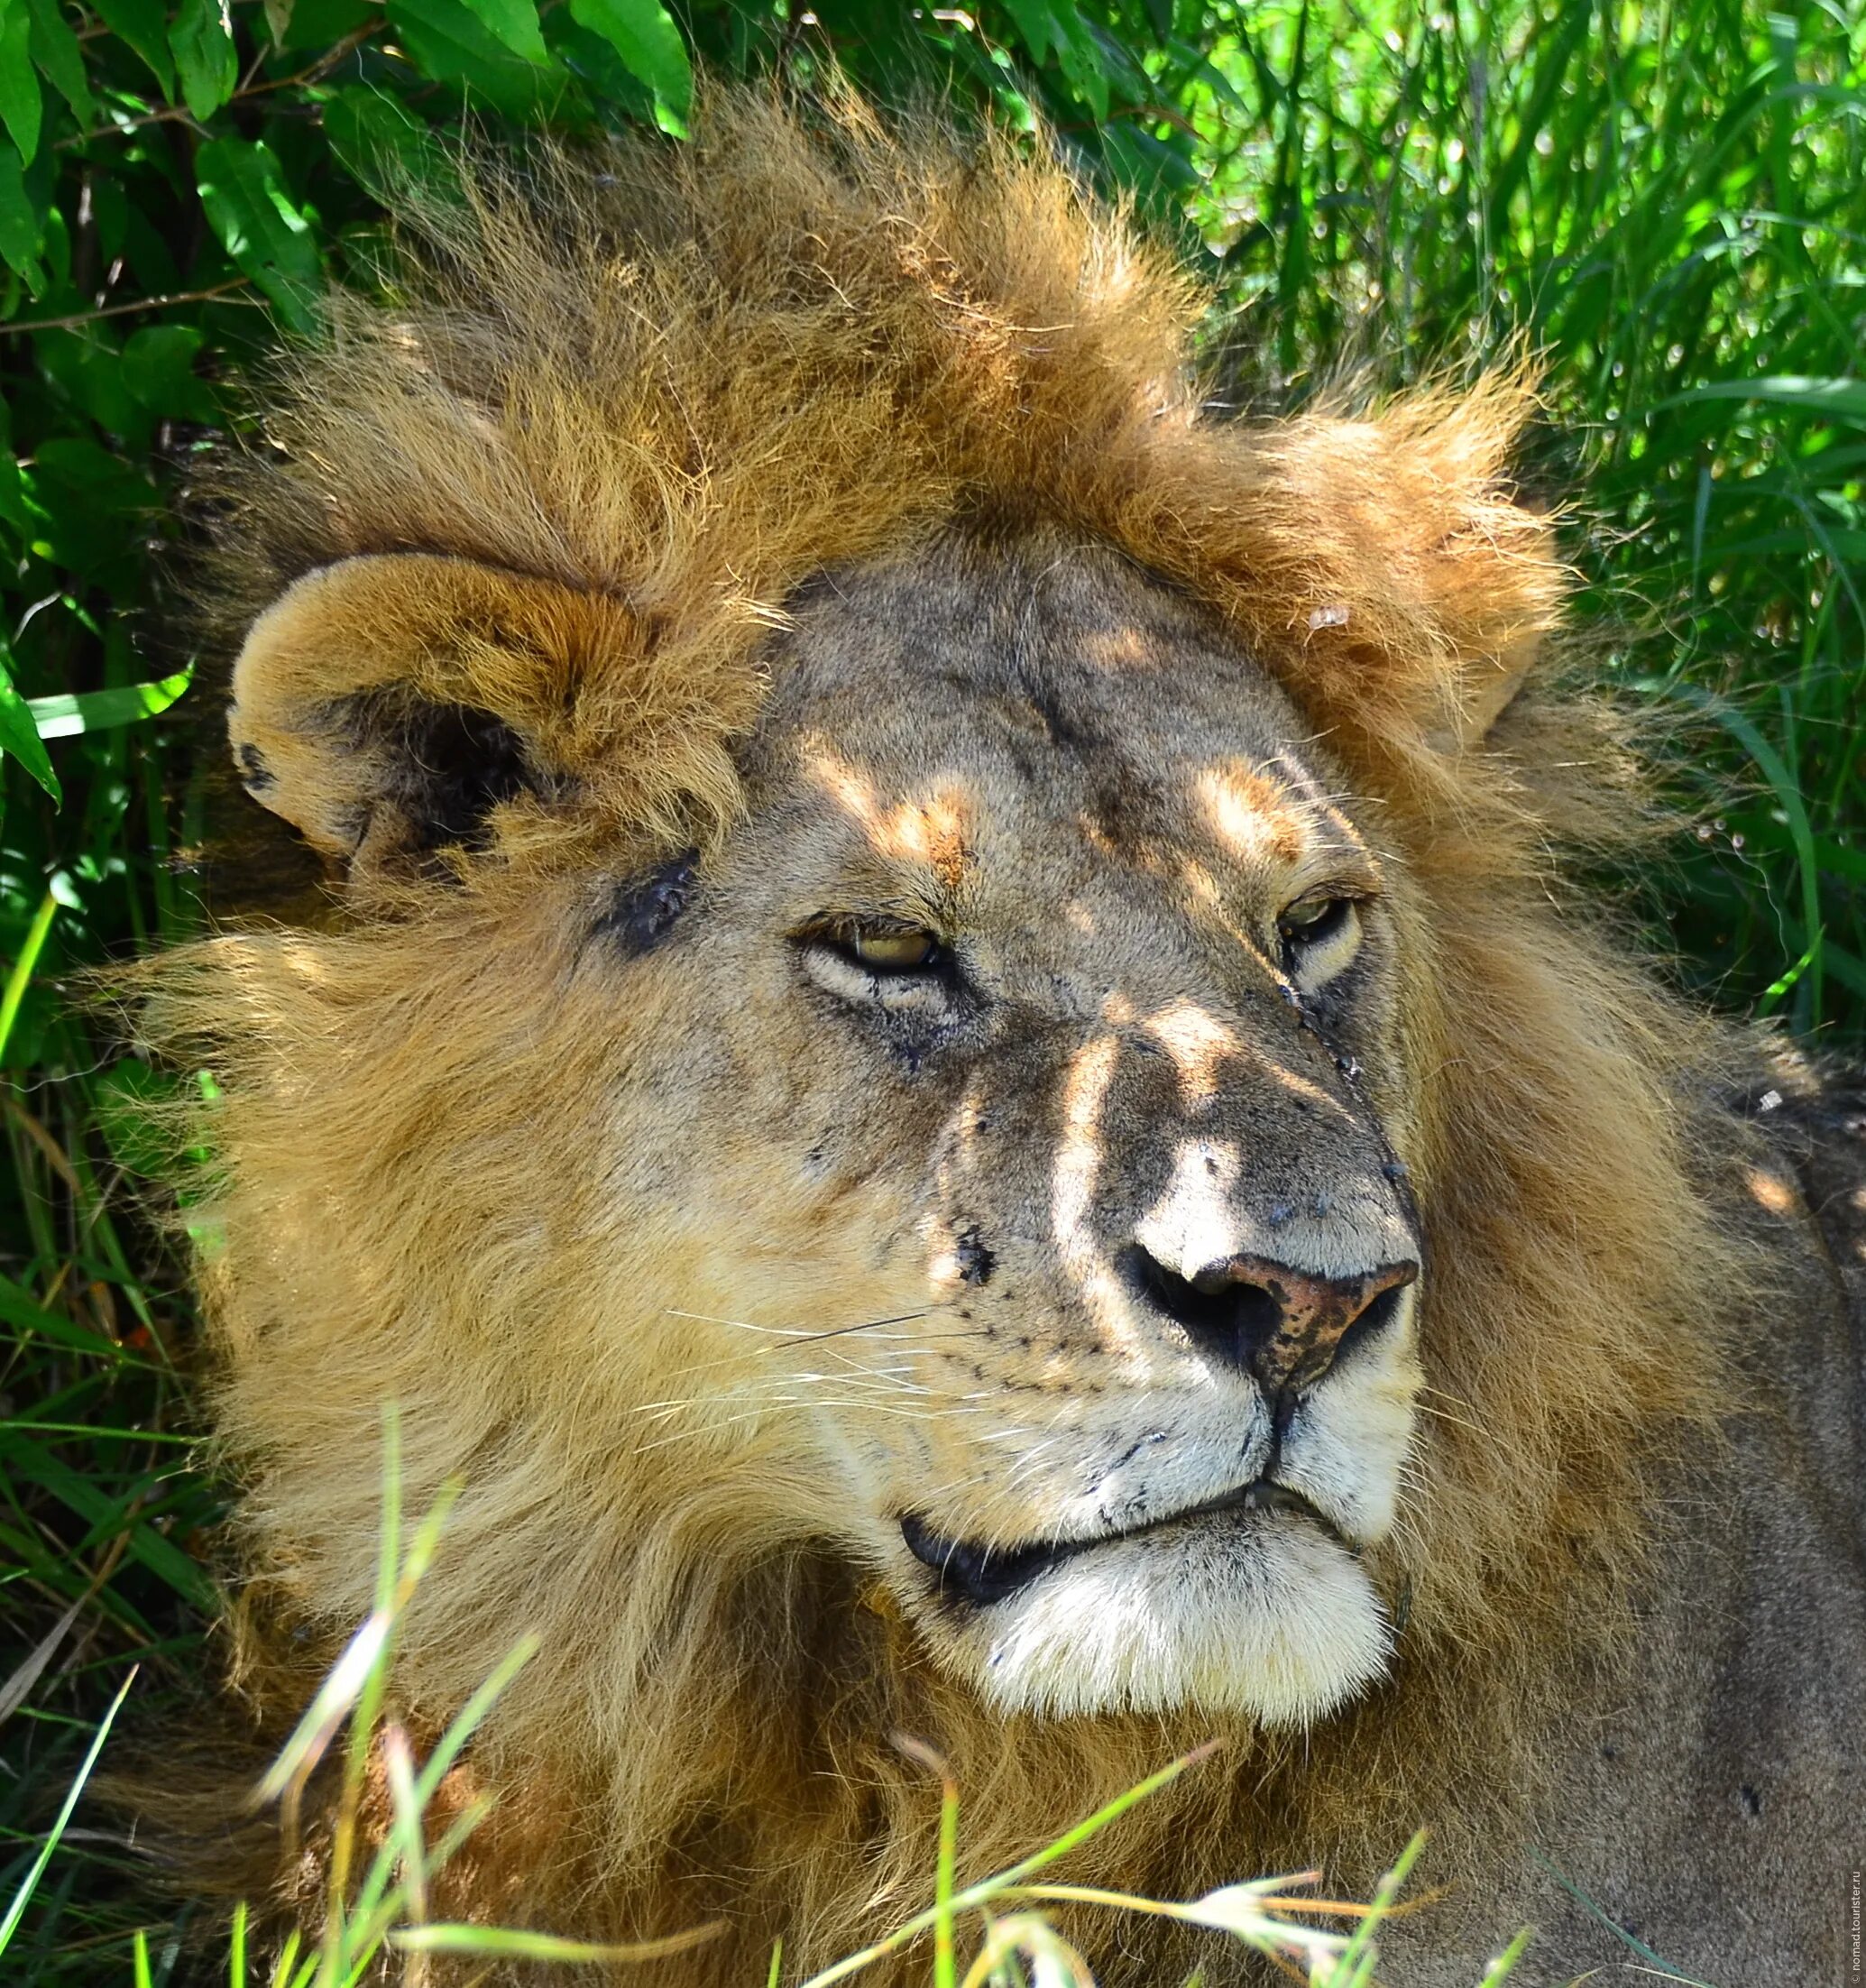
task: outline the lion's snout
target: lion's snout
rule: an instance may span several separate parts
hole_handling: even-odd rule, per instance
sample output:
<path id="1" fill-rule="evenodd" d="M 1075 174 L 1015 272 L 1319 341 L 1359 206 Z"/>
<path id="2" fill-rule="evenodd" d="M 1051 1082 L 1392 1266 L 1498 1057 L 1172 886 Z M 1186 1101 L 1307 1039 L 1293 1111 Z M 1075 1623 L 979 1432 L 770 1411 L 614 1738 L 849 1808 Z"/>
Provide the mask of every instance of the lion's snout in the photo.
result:
<path id="1" fill-rule="evenodd" d="M 1188 1276 L 1169 1266 L 1137 1242 L 1122 1253 L 1119 1266 L 1136 1297 L 1181 1328 L 1201 1357 L 1217 1367 L 1249 1374 L 1272 1399 L 1311 1386 L 1324 1376 L 1348 1345 L 1378 1330 L 1396 1312 L 1400 1292 L 1417 1279 L 1419 1265 L 1407 1259 L 1356 1275 L 1327 1277 L 1264 1256 L 1242 1255 L 1200 1266 Z"/>

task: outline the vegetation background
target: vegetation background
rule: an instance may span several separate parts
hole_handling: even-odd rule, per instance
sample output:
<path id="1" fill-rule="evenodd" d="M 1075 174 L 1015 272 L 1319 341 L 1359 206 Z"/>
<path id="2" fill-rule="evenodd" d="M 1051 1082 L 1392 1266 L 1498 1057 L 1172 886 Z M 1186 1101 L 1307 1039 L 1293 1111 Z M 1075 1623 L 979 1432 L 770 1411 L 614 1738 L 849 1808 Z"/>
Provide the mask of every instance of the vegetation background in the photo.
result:
<path id="1" fill-rule="evenodd" d="M 966 6 L 850 0 L 0 0 L 0 1920 L 9 1979 L 51 1983 L 130 1979 L 134 1858 L 107 1836 L 69 1830 L 35 1882 L 49 1819 L 133 1664 L 145 1715 L 203 1676 L 210 1595 L 200 1556 L 218 1509 L 184 1385 L 189 1310 L 174 1265 L 137 1210 L 142 1107 L 165 1080 L 119 1052 L 60 996 L 74 971 L 185 934 L 197 923 L 206 777 L 221 750 L 164 564 L 193 455 L 243 416 L 238 378 L 281 335 L 310 332 L 324 281 L 367 275 L 391 174 L 439 172 L 464 117 L 497 135 L 651 121 L 679 143 L 695 64 L 810 74 L 830 56 L 882 96 L 936 83 L 1021 126 L 1045 117 L 1086 170 L 1179 232 L 1234 315 L 1215 357 L 1241 402 L 1297 404 L 1347 362 L 1389 383 L 1484 359 L 1525 336 L 1549 355 L 1548 407 L 1525 474 L 1573 506 L 1570 542 L 1603 664 L 1633 697 L 1696 715 L 1677 776 L 1690 829 L 1632 898 L 1687 980 L 1733 1009 L 1776 1013 L 1817 1045 L 1858 1049 L 1866 1011 L 1866 14 L 1837 0 L 1765 10 L 1729 0 L 969 0 Z M 176 1949 L 158 1938 L 138 1972 L 162 1980 Z"/>

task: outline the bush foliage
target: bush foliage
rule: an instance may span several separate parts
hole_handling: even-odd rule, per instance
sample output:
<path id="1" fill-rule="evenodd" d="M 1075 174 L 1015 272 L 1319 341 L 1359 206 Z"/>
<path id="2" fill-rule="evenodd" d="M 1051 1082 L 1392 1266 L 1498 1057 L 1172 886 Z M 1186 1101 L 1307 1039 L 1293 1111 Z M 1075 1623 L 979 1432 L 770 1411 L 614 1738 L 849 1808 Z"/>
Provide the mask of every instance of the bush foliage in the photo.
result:
<path id="1" fill-rule="evenodd" d="M 1524 468 L 1540 493 L 1572 500 L 1571 546 L 1604 662 L 1634 697 L 1673 706 L 1697 724 L 1680 779 L 1696 832 L 1642 898 L 1698 986 L 1838 1045 L 1866 1034 L 1866 385 L 1860 361 L 1866 264 L 1866 18 L 1830 2 L 1765 14 L 1734 0 L 1443 2 L 1436 11 L 1374 0 L 979 0 L 969 6 L 825 0 L 0 0 L 0 1103 L 11 1164 L 0 1207 L 0 1918 L 38 1863 L 45 1820 L 133 1661 L 146 1704 L 198 1674 L 208 1588 L 191 1549 L 216 1513 L 212 1481 L 190 1467 L 185 1298 L 134 1207 L 141 1106 L 157 1077 L 109 1054 L 60 996 L 72 971 L 189 930 L 205 770 L 218 749 L 165 559 L 192 455 L 242 416 L 238 378 L 280 334 L 309 334 L 326 280 L 367 281 L 391 179 L 441 171 L 464 123 L 496 138 L 651 122 L 679 143 L 698 68 L 814 75 L 832 59 L 883 97 L 939 88 L 1022 127 L 1043 117 L 1090 173 L 1181 234 L 1231 312 L 1212 355 L 1227 394 L 1266 406 L 1298 403 L 1347 363 L 1387 383 L 1480 362 L 1527 339 L 1549 356 L 1548 416 Z M 68 1839 L 0 1944 L 17 1979 L 122 1979 L 125 1852 Z"/>

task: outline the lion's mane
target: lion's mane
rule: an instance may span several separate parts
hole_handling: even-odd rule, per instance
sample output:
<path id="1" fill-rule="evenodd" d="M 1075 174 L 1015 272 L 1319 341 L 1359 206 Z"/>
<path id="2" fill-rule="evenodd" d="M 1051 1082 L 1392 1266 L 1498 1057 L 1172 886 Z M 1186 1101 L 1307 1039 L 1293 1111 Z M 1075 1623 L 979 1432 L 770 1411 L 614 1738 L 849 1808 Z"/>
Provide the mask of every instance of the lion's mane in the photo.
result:
<path id="1" fill-rule="evenodd" d="M 236 631 L 307 572 L 359 552 L 434 551 L 559 583 L 577 596 L 575 693 L 522 641 L 436 644 L 434 694 L 457 697 L 469 650 L 478 701 L 529 712 L 576 778 L 553 809 L 509 808 L 477 889 L 382 907 L 332 932 L 233 931 L 156 967 L 151 1035 L 219 1072 L 212 1190 L 188 1220 L 218 1238 L 205 1265 L 226 1453 L 247 1481 L 247 1558 L 290 1609 L 331 1631 L 365 1606 L 378 1503 L 376 1401 L 400 1402 L 410 1510 L 463 1468 L 469 1485 L 408 1630 L 400 1689 L 437 1721 L 530 1629 L 543 1650 L 488 1729 L 473 1770 L 507 1790 L 489 1842 L 535 1878 L 528 1910 L 596 1931 L 662 1929 L 721 1902 L 708 1873 L 756 1873 L 740 1907 L 749 1933 L 819 1959 L 874 1931 L 873 1903 L 924 1892 L 936 1797 L 887 1736 L 905 1728 L 942 1749 L 965 1788 L 969 1864 L 1007 1861 L 1208 1731 L 1156 1719 L 1007 1724 L 931 1670 L 887 1606 L 822 1556 L 765 1538 L 757 1468 L 677 1445 L 649 1453 L 585 1409 L 580 1318 L 616 1273 L 575 1256 L 541 1273 L 510 1211 L 527 1204 L 525 1112 L 575 1110 L 598 1017 L 568 996 L 547 1015 L 484 964 L 520 928 L 536 973 L 570 975 L 556 887 L 594 851 L 657 850 L 729 833 L 739 806 L 731 750 L 759 708 L 759 643 L 800 582 L 972 519 L 1052 527 L 1109 544 L 1203 600 L 1280 678 L 1379 806 L 1411 910 L 1403 1029 L 1419 1112 L 1428 1435 L 1383 1578 L 1407 1599 L 1394 1679 L 1326 1727 L 1296 1738 L 1242 1735 L 1072 1870 L 1175 1891 L 1324 1857 L 1357 1882 L 1426 1821 L 1475 1869 L 1494 1810 L 1529 1787 L 1533 1734 L 1623 1620 L 1656 1477 L 1716 1440 L 1721 1324 L 1757 1272 L 1714 1210 L 1697 1156 L 1723 1049 L 1567 897 L 1552 851 L 1611 839 L 1629 816 L 1623 757 L 1599 703 L 1530 684 L 1485 729 L 1563 603 L 1550 521 L 1516 502 L 1504 465 L 1530 396 L 1513 376 L 1416 394 L 1383 410 L 1243 423 L 1212 410 L 1192 354 L 1201 293 L 1044 152 L 1015 141 L 718 91 L 690 145 L 625 139 L 602 156 L 481 171 L 421 212 L 388 305 L 338 299 L 326 334 L 273 383 L 271 429 L 225 481 L 221 606 Z M 562 1321 L 533 1338 L 523 1426 L 482 1363 L 524 1319 Z M 565 1234 L 602 1234 L 592 1182 L 567 1185 Z M 318 1254 L 367 1264 L 368 1284 L 317 1282 Z"/>

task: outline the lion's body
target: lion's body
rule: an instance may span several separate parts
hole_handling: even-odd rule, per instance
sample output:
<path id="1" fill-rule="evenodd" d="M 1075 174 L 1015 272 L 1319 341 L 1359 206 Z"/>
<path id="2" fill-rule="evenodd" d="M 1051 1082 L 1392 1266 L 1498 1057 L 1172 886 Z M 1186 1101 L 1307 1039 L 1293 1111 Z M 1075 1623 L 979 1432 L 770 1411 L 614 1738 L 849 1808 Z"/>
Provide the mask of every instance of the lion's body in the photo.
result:
<path id="1" fill-rule="evenodd" d="M 1383 1941 L 1393 1980 L 1442 1988 L 1472 1981 L 1484 1947 L 1530 1924 L 1539 1934 L 1514 1979 L 1552 1988 L 1595 1967 L 1615 1980 L 1649 1963 L 1604 1922 L 1603 1914 L 1678 1974 L 1707 1983 L 1791 1984 L 1828 1973 L 1847 1978 L 1866 1814 L 1857 1791 L 1866 1763 L 1866 1684 L 1860 1656 L 1866 1619 L 1861 1552 L 1866 1514 L 1861 1442 L 1866 1422 L 1866 1100 L 1856 1084 L 1788 1095 L 1759 1072 L 1778 1165 L 1762 1192 L 1789 1216 L 1770 1238 L 1787 1273 L 1782 1301 L 1736 1358 L 1741 1400 L 1718 1453 L 1683 1466 L 1652 1515 L 1655 1552 L 1629 1649 L 1581 1680 L 1555 1717 L 1548 1774 L 1526 1843 L 1460 1938 L 1421 1920 Z"/>
<path id="2" fill-rule="evenodd" d="M 1210 425 L 1182 368 L 1188 296 L 1047 164 L 889 141 L 849 108 L 833 145 L 786 112 L 737 101 L 689 159 L 626 150 L 600 181 L 440 216 L 443 263 L 403 318 L 358 312 L 289 396 L 288 462 L 244 475 L 234 741 L 248 788 L 348 873 L 338 929 L 231 934 L 157 967 L 154 1029 L 207 1050 L 224 1082 L 204 1272 L 259 1610 L 324 1648 L 370 1606 L 381 1404 L 399 1404 L 409 1508 L 466 1484 L 403 1633 L 396 1688 L 417 1722 L 444 1724 L 524 1634 L 540 1638 L 464 1770 L 500 1799 L 451 1906 L 588 1937 L 637 1937 L 723 1912 L 731 1937 L 665 1966 L 668 1983 L 756 1980 L 772 1938 L 819 1966 L 922 1899 L 937 1804 L 896 1732 L 939 1748 L 964 1790 L 966 1870 L 1008 1862 L 1200 1739 L 1226 1748 L 1080 1855 L 1066 1875 L 1172 1895 L 1315 1862 L 1359 1887 L 1423 1824 L 1457 1899 L 1393 1934 L 1419 1981 L 1472 1980 L 1492 1937 L 1557 1901 L 1533 1845 L 1708 1981 L 1787 1982 L 1840 1951 L 1845 1832 L 1864 1773 L 1858 1339 L 1767 1125 L 1818 1109 L 1786 1068 L 1759 1131 L 1730 1100 L 1763 1086 L 1764 1049 L 1678 1007 L 1553 880 L 1552 843 L 1610 838 L 1629 808 L 1612 724 L 1534 680 L 1562 588 L 1547 531 L 1499 483 L 1519 396 L 1496 385 L 1358 421 Z M 1146 1937 L 1080 1922 L 1108 1984 L 1160 1978 Z M 260 1680 L 294 1645 L 262 1636 Z"/>

